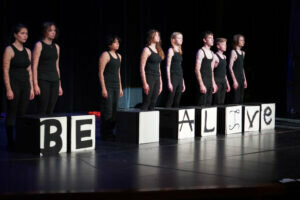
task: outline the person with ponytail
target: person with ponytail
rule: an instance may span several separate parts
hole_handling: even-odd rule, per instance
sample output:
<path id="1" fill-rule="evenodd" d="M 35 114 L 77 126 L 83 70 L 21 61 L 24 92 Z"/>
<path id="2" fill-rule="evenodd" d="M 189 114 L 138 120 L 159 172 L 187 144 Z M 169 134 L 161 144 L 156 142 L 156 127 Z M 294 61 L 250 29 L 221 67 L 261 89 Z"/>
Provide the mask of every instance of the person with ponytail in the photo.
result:
<path id="1" fill-rule="evenodd" d="M 3 77 L 5 85 L 6 90 L 7 106 L 7 114 L 5 122 L 7 138 L 8 140 L 8 149 L 11 149 L 13 146 L 13 131 L 14 123 L 16 116 L 21 116 L 25 114 L 28 106 L 29 100 L 32 100 L 34 97 L 32 82 L 31 59 L 31 51 L 27 48 L 23 47 L 28 38 L 28 30 L 26 26 L 19 23 L 15 28 L 13 34 L 14 38 L 14 42 L 6 48 L 3 57 Z"/>
<path id="2" fill-rule="evenodd" d="M 166 104 L 166 107 L 179 107 L 182 93 L 185 91 L 185 83 L 183 78 L 182 61 L 182 53 L 183 55 L 182 48 L 183 36 L 182 34 L 178 32 L 174 32 L 171 36 L 171 46 L 168 51 L 166 63 L 166 71 L 169 91 Z"/>
<path id="3" fill-rule="evenodd" d="M 161 74 L 160 63 L 164 58 L 164 53 L 161 47 L 160 33 L 156 30 L 150 30 L 147 35 L 147 46 L 143 50 L 141 55 L 140 68 L 141 77 L 143 86 L 143 100 L 141 108 L 143 110 L 153 110 L 155 106 L 158 97 L 162 91 L 162 81 Z"/>

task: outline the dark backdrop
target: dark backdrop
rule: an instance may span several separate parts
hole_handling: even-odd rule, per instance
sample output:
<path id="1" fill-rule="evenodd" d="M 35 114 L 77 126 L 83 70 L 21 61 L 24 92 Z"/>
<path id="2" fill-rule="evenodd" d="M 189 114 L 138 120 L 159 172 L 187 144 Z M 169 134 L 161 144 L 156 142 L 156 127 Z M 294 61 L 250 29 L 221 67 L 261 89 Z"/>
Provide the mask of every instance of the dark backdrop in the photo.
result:
<path id="1" fill-rule="evenodd" d="M 152 28 L 158 29 L 161 33 L 163 48 L 165 52 L 170 45 L 169 39 L 171 32 L 178 31 L 183 32 L 184 38 L 183 50 L 184 54 L 184 72 L 187 88 L 182 100 L 183 105 L 192 105 L 195 94 L 195 80 L 194 69 L 196 50 L 202 46 L 200 35 L 202 31 L 209 30 L 214 32 L 215 37 L 227 37 L 230 45 L 233 34 L 239 33 L 244 34 L 246 39 L 246 71 L 249 87 L 246 94 L 246 102 L 277 102 L 278 113 L 284 113 L 286 109 L 286 93 L 288 40 L 290 1 L 272 1 L 210 0 L 204 1 L 194 0 L 182 1 L 152 0 L 146 1 L 130 0 L 98 1 L 94 0 L 76 1 L 49 0 L 41 1 L 31 1 L 1 0 L 0 11 L 0 43 L 1 55 L 7 44 L 12 27 L 17 23 L 25 23 L 28 27 L 30 36 L 26 46 L 32 49 L 36 41 L 40 39 L 40 29 L 43 21 L 54 21 L 60 30 L 60 36 L 57 42 L 61 47 L 61 59 L 60 63 L 64 95 L 59 99 L 56 110 L 58 112 L 74 112 L 94 110 L 99 110 L 100 94 L 100 88 L 98 78 L 98 57 L 104 49 L 103 40 L 108 33 L 116 33 L 121 36 L 122 40 L 120 52 L 123 57 L 122 70 L 123 88 L 140 88 L 141 84 L 139 74 L 139 58 L 141 51 L 145 44 L 145 36 L 147 31 Z M 1 78 L 1 112 L 5 107 L 3 83 Z M 126 95 L 125 100 L 135 103 L 137 97 Z M 29 106 L 34 110 L 34 102 Z M 164 63 L 162 63 L 162 71 L 164 71 Z"/>

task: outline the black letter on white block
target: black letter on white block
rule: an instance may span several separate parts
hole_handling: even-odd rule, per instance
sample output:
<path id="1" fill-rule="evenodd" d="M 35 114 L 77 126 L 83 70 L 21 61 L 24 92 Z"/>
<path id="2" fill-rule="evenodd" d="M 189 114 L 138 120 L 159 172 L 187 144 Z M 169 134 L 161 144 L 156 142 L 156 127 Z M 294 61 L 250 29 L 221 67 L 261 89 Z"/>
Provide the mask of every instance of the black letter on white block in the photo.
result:
<path id="1" fill-rule="evenodd" d="M 60 136 L 62 132 L 62 127 L 60 121 L 53 119 L 49 119 L 41 122 L 40 126 L 44 125 L 45 126 L 44 133 L 44 149 L 41 149 L 41 153 L 43 154 L 47 154 L 49 153 L 54 154 L 59 153 L 62 147 L 62 140 Z M 54 133 L 50 133 L 50 130 L 51 126 L 55 126 L 57 129 L 58 130 Z M 54 141 L 56 145 L 52 147 L 50 147 L 50 142 L 53 141 Z"/>
<path id="2" fill-rule="evenodd" d="M 266 107 L 264 110 L 264 120 L 265 124 L 270 125 L 272 121 L 272 118 L 269 119 L 271 120 L 267 120 L 266 116 L 267 117 L 268 117 L 272 115 L 272 109 L 270 107 Z"/>
<path id="3" fill-rule="evenodd" d="M 190 120 L 187 110 L 186 109 L 184 113 L 183 120 L 178 122 L 180 123 L 178 124 L 181 124 L 180 129 L 181 132 L 182 128 L 182 127 L 184 123 L 188 123 L 190 127 L 191 131 L 193 131 L 192 125 L 194 122 L 194 120 Z M 187 118 L 186 122 L 185 120 L 185 115 Z"/>
<path id="4" fill-rule="evenodd" d="M 247 116 L 250 123 L 249 126 L 250 124 L 249 128 L 252 128 L 253 126 L 253 122 L 256 116 L 259 112 L 260 111 L 256 111 L 253 116 L 251 121 L 248 111 L 247 112 Z"/>
<path id="5" fill-rule="evenodd" d="M 207 128 L 207 110 L 205 110 L 205 122 L 204 131 L 205 133 L 209 132 L 213 132 L 215 129 L 215 127 L 214 127 L 210 129 Z"/>
<path id="6" fill-rule="evenodd" d="M 240 111 L 238 108 L 237 110 L 231 111 L 230 110 L 230 114 L 232 111 L 234 114 L 234 124 L 233 125 L 229 125 L 229 129 L 232 130 L 236 127 L 238 127 L 239 129 L 240 125 L 240 124 L 236 122 L 236 114 L 239 114 L 240 112 Z"/>
<path id="7" fill-rule="evenodd" d="M 81 130 L 81 126 L 87 124 L 92 124 L 92 119 L 87 119 L 85 120 L 77 120 L 76 123 L 76 149 L 78 149 L 92 147 L 92 140 L 90 140 L 82 141 L 81 139 L 85 137 L 90 137 L 91 135 L 91 130 L 87 130 L 83 131 Z"/>

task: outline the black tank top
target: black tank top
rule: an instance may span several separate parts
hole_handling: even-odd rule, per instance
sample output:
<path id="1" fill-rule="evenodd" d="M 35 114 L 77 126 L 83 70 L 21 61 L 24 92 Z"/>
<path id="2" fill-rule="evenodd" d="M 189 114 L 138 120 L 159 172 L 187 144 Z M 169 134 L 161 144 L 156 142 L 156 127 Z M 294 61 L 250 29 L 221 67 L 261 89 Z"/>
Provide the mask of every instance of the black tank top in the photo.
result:
<path id="1" fill-rule="evenodd" d="M 59 79 L 58 73 L 56 67 L 56 63 L 58 56 L 57 50 L 56 46 L 54 42 L 50 45 L 47 44 L 42 41 L 41 40 L 42 45 L 42 49 L 41 54 L 39 59 L 38 70 L 38 79 L 50 81 L 58 81 Z"/>
<path id="2" fill-rule="evenodd" d="M 15 80 L 24 81 L 29 81 L 29 73 L 27 70 L 30 64 L 30 62 L 28 54 L 25 48 L 25 46 L 22 51 L 18 50 L 13 44 L 11 46 L 14 52 L 14 56 L 11 60 L 10 64 L 10 68 L 9 73 L 11 81 Z"/>
<path id="3" fill-rule="evenodd" d="M 174 74 L 181 77 L 183 76 L 182 65 L 182 60 L 183 60 L 182 56 L 179 52 L 175 52 L 174 50 L 174 54 L 171 61 L 171 74 L 174 75 Z"/>
<path id="4" fill-rule="evenodd" d="M 149 47 L 148 47 L 151 52 L 151 54 L 147 59 L 146 65 L 145 67 L 145 71 L 146 75 L 150 75 L 158 77 L 160 76 L 159 69 L 159 65 L 162 59 L 161 58 L 158 53 L 156 53 Z"/>
<path id="5" fill-rule="evenodd" d="M 119 57 L 117 53 L 116 52 L 117 58 L 114 58 L 108 51 L 109 57 L 110 55 L 110 60 L 106 65 L 104 72 L 104 76 L 105 84 L 107 88 L 118 88 L 120 87 L 119 76 L 119 70 L 121 62 Z"/>
<path id="6" fill-rule="evenodd" d="M 237 58 L 234 63 L 233 66 L 233 70 L 236 78 L 239 83 L 244 83 L 244 72 L 243 74 L 244 68 L 244 57 L 243 53 L 241 54 L 240 55 L 236 49 L 235 51 L 237 55 Z"/>
<path id="7" fill-rule="evenodd" d="M 219 60 L 219 62 L 218 66 L 214 69 L 214 73 L 215 81 L 220 82 L 226 82 L 225 75 L 226 77 L 226 69 L 227 63 L 226 58 L 220 58 L 222 57 L 217 54 L 219 53 L 216 53 L 217 56 Z"/>
<path id="8" fill-rule="evenodd" d="M 208 86 L 212 86 L 212 70 L 211 65 L 213 58 L 213 52 L 212 54 L 212 58 L 210 59 L 208 59 L 206 55 L 204 50 L 202 48 L 201 50 L 203 51 L 204 55 L 204 57 L 201 64 L 201 68 L 200 70 L 202 78 L 203 81 L 205 86 L 207 87 Z"/>

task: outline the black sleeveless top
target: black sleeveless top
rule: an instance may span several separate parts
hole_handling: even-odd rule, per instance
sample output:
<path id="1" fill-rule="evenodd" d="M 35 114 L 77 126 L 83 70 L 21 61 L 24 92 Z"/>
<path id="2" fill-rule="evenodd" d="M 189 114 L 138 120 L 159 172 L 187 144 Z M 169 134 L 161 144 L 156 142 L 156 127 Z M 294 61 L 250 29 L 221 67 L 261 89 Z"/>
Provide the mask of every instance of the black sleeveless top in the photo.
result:
<path id="1" fill-rule="evenodd" d="M 219 62 L 218 66 L 214 69 L 214 73 L 215 81 L 218 82 L 226 82 L 225 75 L 226 77 L 226 69 L 227 63 L 226 58 L 220 58 L 222 57 L 217 54 L 219 53 L 216 53 L 217 56 L 219 60 Z"/>
<path id="2" fill-rule="evenodd" d="M 212 86 L 212 69 L 211 64 L 213 59 L 213 55 L 214 55 L 212 52 L 212 58 L 210 59 L 208 59 L 206 55 L 204 50 L 202 48 L 201 50 L 203 51 L 204 55 L 204 57 L 201 64 L 201 68 L 200 70 L 202 78 L 203 81 L 205 86 L 207 87 L 208 86 Z"/>
<path id="3" fill-rule="evenodd" d="M 147 59 L 146 65 L 145 67 L 145 71 L 146 75 L 151 75 L 157 77 L 161 76 L 160 75 L 159 70 L 159 65 L 162 59 L 161 58 L 158 53 L 156 53 L 149 47 L 148 46 L 149 50 L 150 48 L 151 54 Z"/>
<path id="4" fill-rule="evenodd" d="M 56 46 L 54 42 L 50 45 L 47 44 L 42 41 L 41 40 L 42 45 L 42 49 L 41 54 L 39 59 L 38 68 L 38 79 L 50 81 L 58 81 L 59 79 L 58 73 L 56 67 L 56 63 L 58 56 L 57 50 Z"/>
<path id="5" fill-rule="evenodd" d="M 242 83 L 243 85 L 244 81 L 244 72 L 243 74 L 244 68 L 244 57 L 243 53 L 241 54 L 240 55 L 236 49 L 235 51 L 237 55 L 237 58 L 234 63 L 233 66 L 233 71 L 238 82 L 238 83 Z"/>
<path id="6" fill-rule="evenodd" d="M 11 60 L 10 64 L 10 68 L 9 73 L 11 81 L 15 80 L 24 81 L 29 81 L 29 73 L 27 70 L 30 64 L 30 62 L 28 54 L 25 48 L 25 46 L 22 51 L 18 50 L 13 44 L 11 46 L 14 52 L 14 56 Z"/>
<path id="7" fill-rule="evenodd" d="M 116 52 L 117 58 L 114 58 L 108 51 L 109 57 L 110 55 L 110 60 L 106 65 L 104 72 L 104 78 L 105 84 L 107 88 L 118 88 L 120 87 L 119 76 L 119 70 L 121 62 L 119 57 L 117 53 Z"/>
<path id="8" fill-rule="evenodd" d="M 175 52 L 174 50 L 174 54 L 171 61 L 171 73 L 172 75 L 176 75 L 182 77 L 183 77 L 182 64 L 182 60 L 183 60 L 182 56 L 179 52 Z"/>

